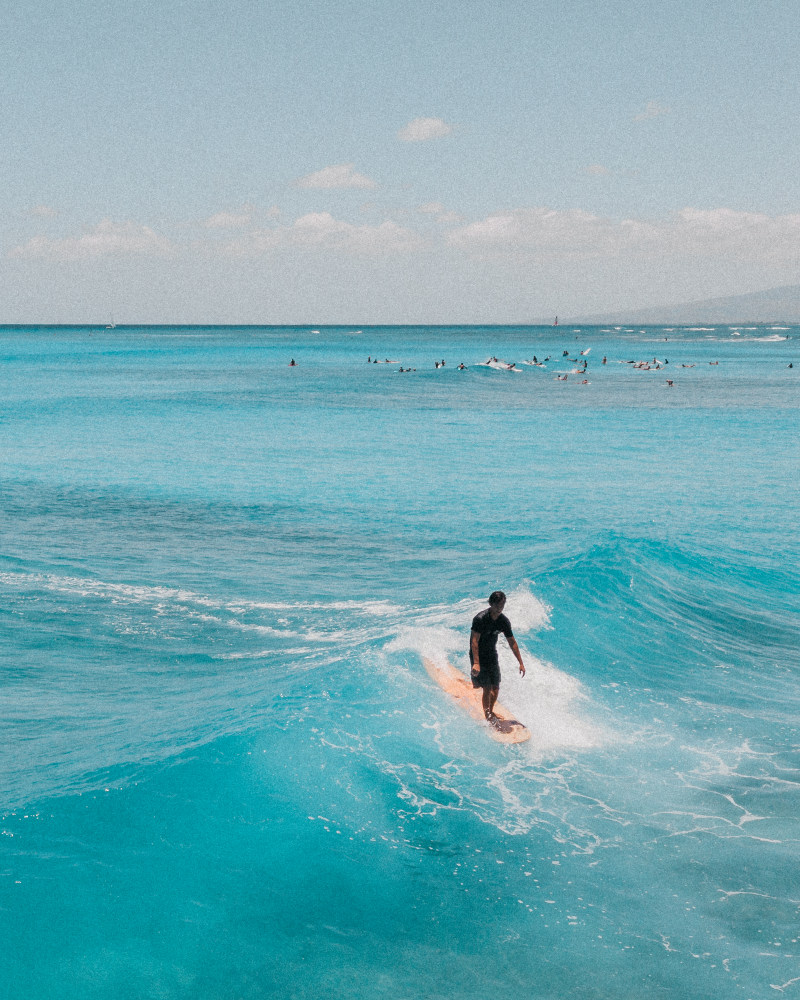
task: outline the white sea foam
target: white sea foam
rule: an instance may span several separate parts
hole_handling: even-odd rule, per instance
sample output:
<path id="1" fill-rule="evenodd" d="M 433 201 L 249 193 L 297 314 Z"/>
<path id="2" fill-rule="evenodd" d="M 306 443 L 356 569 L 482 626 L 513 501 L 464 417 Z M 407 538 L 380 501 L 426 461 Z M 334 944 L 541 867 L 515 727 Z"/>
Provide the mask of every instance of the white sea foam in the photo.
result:
<path id="1" fill-rule="evenodd" d="M 387 617 L 395 615 L 404 611 L 401 607 L 388 601 L 361 601 L 352 600 L 348 601 L 277 602 L 251 601 L 239 601 L 236 606 L 250 610 L 265 610 L 288 611 L 300 610 L 345 611 L 353 611 L 378 617 Z M 231 610 L 235 610 L 234 606 L 225 605 Z"/>
<path id="2" fill-rule="evenodd" d="M 266 649 L 262 650 L 224 653 L 215 654 L 212 658 L 216 660 L 255 660 L 278 657 L 283 657 L 293 655 L 306 655 L 318 653 L 320 651 L 315 647 L 297 647 L 292 648 Z"/>
<path id="3" fill-rule="evenodd" d="M 533 594 L 528 584 L 522 584 L 507 594 L 507 602 L 505 612 L 509 618 L 516 633 L 523 634 L 531 631 L 549 628 L 551 607 Z M 440 624 L 461 630 L 467 627 L 472 618 L 487 606 L 487 597 L 466 598 L 453 604 L 433 606 L 414 612 L 415 624 L 429 626 Z"/>
<path id="4" fill-rule="evenodd" d="M 264 635 L 273 635 L 283 637 L 297 637 L 308 638 L 308 635 L 287 629 L 277 629 L 273 627 L 264 625 L 240 622 L 234 619 L 230 619 L 222 623 L 229 627 L 244 632 L 253 632 Z"/>
<path id="5" fill-rule="evenodd" d="M 353 611 L 377 617 L 390 617 L 403 611 L 402 607 L 387 601 L 258 601 L 246 600 L 222 601 L 184 589 L 161 585 L 135 585 L 80 577 L 6 571 L 0 573 L 0 584 L 18 588 L 35 588 L 57 592 L 127 601 L 133 603 L 152 603 L 163 601 L 197 605 L 217 610 L 224 610 L 234 613 L 263 610 L 280 611 Z"/>
<path id="6" fill-rule="evenodd" d="M 575 677 L 532 655 L 521 649 L 526 667 L 525 678 L 520 677 L 515 659 L 506 650 L 501 650 L 501 662 L 503 677 L 501 700 L 532 732 L 530 748 L 548 754 L 564 749 L 585 750 L 600 746 L 612 740 L 612 735 L 593 720 L 592 704 L 588 693 Z"/>
<path id="7" fill-rule="evenodd" d="M 501 702 L 531 729 L 532 737 L 528 748 L 538 754 L 551 754 L 565 750 L 591 749 L 603 745 L 614 737 L 593 720 L 592 703 L 581 683 L 571 675 L 521 649 L 527 672 L 524 678 L 520 677 L 516 660 L 501 641 L 498 647 L 503 676 Z M 403 651 L 411 651 L 438 664 L 448 662 L 467 673 L 467 639 L 463 629 L 459 631 L 445 626 L 416 626 L 402 629 L 383 649 L 387 655 Z M 528 593 L 529 622 L 541 623 L 545 607 Z M 458 712 L 454 706 L 453 711 L 457 718 Z"/>
<path id="8" fill-rule="evenodd" d="M 552 608 L 533 594 L 528 585 L 520 585 L 508 594 L 505 612 L 511 621 L 515 632 L 522 633 L 549 628 Z"/>
<path id="9" fill-rule="evenodd" d="M 384 648 L 385 653 L 409 650 L 415 651 L 420 655 L 439 663 L 446 659 L 448 654 L 460 650 L 466 651 L 466 644 L 465 633 L 443 626 L 412 626 L 401 629 L 395 638 L 388 642 Z"/>
<path id="10" fill-rule="evenodd" d="M 763 336 L 743 336 L 740 332 L 733 331 L 729 337 L 721 336 L 713 336 L 702 338 L 706 341 L 732 343 L 765 343 L 780 342 L 788 340 L 788 336 L 775 333 Z M 730 338 L 737 338 L 734 340 Z"/>
<path id="11" fill-rule="evenodd" d="M 4 572 L 0 574 L 0 583 L 9 586 L 25 588 L 37 588 L 56 592 L 71 593 L 81 596 L 97 596 L 115 599 L 123 598 L 132 602 L 151 602 L 161 600 L 173 600 L 203 604 L 207 601 L 190 592 L 185 590 L 161 586 L 132 585 L 102 581 L 89 578 L 62 576 L 47 574 Z"/>
<path id="12" fill-rule="evenodd" d="M 783 336 L 779 334 L 771 334 L 764 336 L 737 336 L 736 343 L 767 343 L 782 342 L 788 340 L 788 336 Z M 724 339 L 722 338 L 710 338 L 713 339 Z"/>
<path id="13" fill-rule="evenodd" d="M 393 640 L 385 647 L 387 651 L 414 649 L 434 660 L 439 656 L 453 650 L 466 649 L 466 631 L 473 616 L 486 607 L 486 599 L 465 598 L 453 604 L 431 606 L 425 609 L 407 610 L 402 617 L 413 616 L 413 624 L 402 626 Z M 527 584 L 521 584 L 507 595 L 506 611 L 516 633 L 521 634 L 549 628 L 552 608 L 533 594 Z"/>

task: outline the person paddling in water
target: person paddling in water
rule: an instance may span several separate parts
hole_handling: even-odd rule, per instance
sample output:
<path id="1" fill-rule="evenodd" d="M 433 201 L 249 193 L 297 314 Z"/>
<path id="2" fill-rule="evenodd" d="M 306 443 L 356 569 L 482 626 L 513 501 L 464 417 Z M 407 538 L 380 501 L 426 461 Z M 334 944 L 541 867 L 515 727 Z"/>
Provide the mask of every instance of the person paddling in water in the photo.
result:
<path id="1" fill-rule="evenodd" d="M 502 613 L 506 603 L 506 595 L 501 591 L 494 591 L 489 598 L 489 607 L 475 616 L 472 622 L 469 655 L 471 666 L 471 676 L 473 688 L 482 688 L 482 705 L 485 717 L 491 724 L 499 719 L 494 713 L 494 706 L 498 697 L 501 678 L 496 645 L 498 636 L 502 631 L 518 662 L 520 675 L 525 676 L 525 668 L 518 645 L 513 635 L 510 620 Z"/>

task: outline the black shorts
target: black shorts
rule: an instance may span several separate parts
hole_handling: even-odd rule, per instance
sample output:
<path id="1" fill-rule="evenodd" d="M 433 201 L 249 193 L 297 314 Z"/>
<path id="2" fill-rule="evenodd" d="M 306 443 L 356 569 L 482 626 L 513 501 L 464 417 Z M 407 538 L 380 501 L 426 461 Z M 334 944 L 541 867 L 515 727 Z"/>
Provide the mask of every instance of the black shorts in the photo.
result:
<path id="1" fill-rule="evenodd" d="M 476 676 L 471 673 L 471 677 L 473 688 L 492 688 L 500 686 L 501 677 L 499 665 L 499 661 L 483 661 L 480 665 L 480 673 Z"/>

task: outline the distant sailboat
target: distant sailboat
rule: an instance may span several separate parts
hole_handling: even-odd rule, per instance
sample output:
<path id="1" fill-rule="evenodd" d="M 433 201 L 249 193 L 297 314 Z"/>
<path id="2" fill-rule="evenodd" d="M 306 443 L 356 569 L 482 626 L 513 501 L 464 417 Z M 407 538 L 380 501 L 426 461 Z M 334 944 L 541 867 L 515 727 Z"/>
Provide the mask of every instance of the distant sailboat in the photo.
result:
<path id="1" fill-rule="evenodd" d="M 114 329 L 116 328 L 116 324 L 114 320 L 113 314 L 112 314 L 110 319 L 110 323 L 106 325 L 106 329 Z"/>
<path id="2" fill-rule="evenodd" d="M 555 327 L 559 326 L 558 321 L 558 316 L 556 315 L 553 325 Z"/>

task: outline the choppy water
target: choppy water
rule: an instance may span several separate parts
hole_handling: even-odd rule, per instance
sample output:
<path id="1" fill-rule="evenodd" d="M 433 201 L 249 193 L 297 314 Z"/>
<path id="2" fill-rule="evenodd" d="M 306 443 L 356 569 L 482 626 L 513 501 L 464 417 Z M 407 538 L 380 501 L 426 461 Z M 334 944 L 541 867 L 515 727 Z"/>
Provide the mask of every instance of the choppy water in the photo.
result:
<path id="1" fill-rule="evenodd" d="M 2 551 L 0 555 L 0 996 L 32 998 L 485 997 L 506 989 L 529 998 L 694 998 L 800 996 L 800 598 L 798 519 L 800 328 L 639 329 L 486 327 L 369 329 L 0 328 Z M 509 593 L 508 613 L 529 668 L 521 681 L 508 654 L 501 697 L 533 730 L 529 745 L 498 746 L 432 684 L 422 666 L 422 654 L 465 665 L 469 620 L 498 586 Z M 490 355 L 517 362 L 520 373 L 481 366 Z M 586 377 L 568 359 L 589 348 Z"/>

